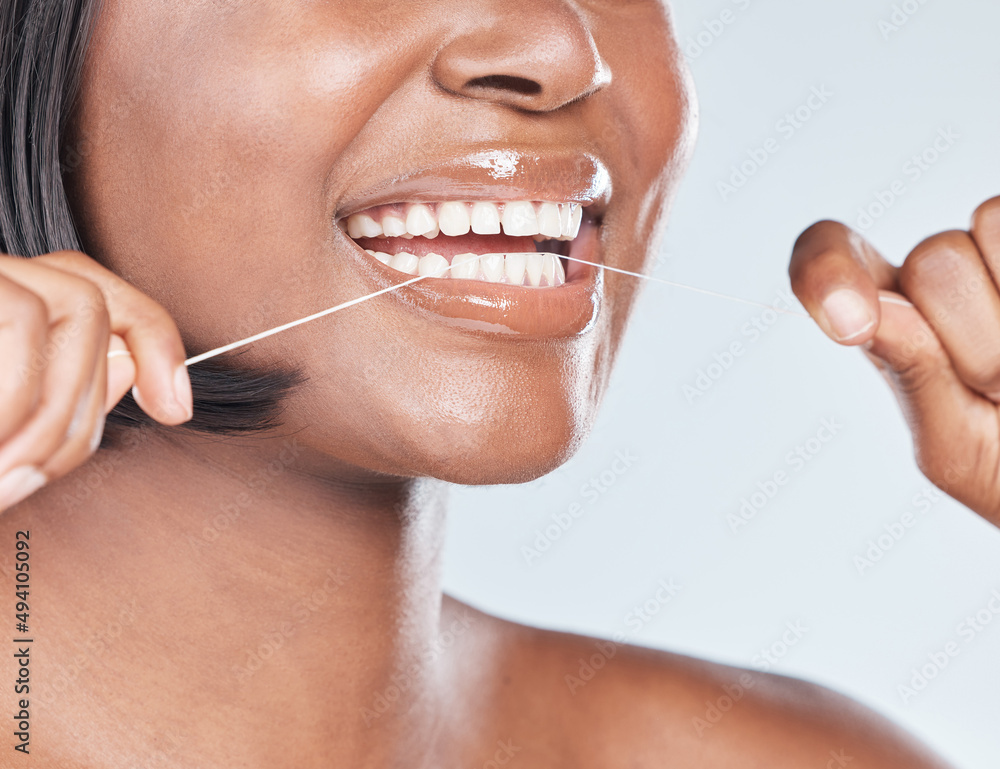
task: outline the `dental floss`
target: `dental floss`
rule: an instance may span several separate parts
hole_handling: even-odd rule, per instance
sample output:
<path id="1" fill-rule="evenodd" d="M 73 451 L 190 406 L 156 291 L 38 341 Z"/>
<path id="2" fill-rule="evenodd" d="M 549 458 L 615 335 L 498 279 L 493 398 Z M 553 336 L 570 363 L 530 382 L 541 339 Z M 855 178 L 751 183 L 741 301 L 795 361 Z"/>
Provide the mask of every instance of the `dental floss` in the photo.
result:
<path id="1" fill-rule="evenodd" d="M 364 302 L 396 289 L 411 285 L 428 277 L 434 277 L 450 268 L 450 263 L 448 266 L 430 274 L 414 278 L 394 286 L 390 286 L 367 295 L 348 301 L 336 306 L 313 314 L 304 318 L 290 322 L 218 348 L 193 356 L 185 361 L 184 365 L 189 366 L 202 361 L 278 333 L 319 318 Z"/>
<path id="2" fill-rule="evenodd" d="M 387 287 L 367 295 L 343 303 L 336 306 L 205 352 L 187 359 L 184 364 L 189 366 L 292 328 L 372 299 L 394 290 L 414 284 L 429 277 L 434 277 L 450 268 L 449 266 L 434 273 L 417 277 L 396 285 Z M 653 276 L 629 271 L 565 255 L 564 259 L 598 267 L 602 269 L 683 289 L 710 296 L 774 311 L 781 314 L 810 319 L 808 314 L 697 287 Z M 880 295 L 880 301 L 907 307 L 915 306 L 908 301 Z M 127 349 L 108 352 L 107 358 L 131 354 Z"/>

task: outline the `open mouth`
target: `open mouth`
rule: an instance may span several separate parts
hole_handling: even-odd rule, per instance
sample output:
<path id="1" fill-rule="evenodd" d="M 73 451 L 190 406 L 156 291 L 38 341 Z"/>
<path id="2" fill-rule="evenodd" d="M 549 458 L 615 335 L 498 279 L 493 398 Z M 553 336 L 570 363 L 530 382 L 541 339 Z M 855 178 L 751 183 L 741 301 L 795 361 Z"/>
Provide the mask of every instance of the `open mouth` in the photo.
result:
<path id="1" fill-rule="evenodd" d="M 577 202 L 527 201 L 488 202 L 445 201 L 436 203 L 397 203 L 373 207 L 341 219 L 336 223 L 370 258 L 403 275 L 428 277 L 432 280 L 466 280 L 536 289 L 558 288 L 574 277 L 582 266 L 567 259 L 587 217 L 583 206 Z"/>

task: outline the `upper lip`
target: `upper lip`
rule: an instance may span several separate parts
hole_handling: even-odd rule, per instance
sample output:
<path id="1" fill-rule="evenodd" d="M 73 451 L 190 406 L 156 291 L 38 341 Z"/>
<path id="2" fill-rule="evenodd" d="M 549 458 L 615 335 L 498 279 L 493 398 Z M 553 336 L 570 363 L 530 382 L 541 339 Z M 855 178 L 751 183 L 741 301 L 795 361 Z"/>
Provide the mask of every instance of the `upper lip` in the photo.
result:
<path id="1" fill-rule="evenodd" d="M 351 215 L 379 205 L 407 202 L 480 201 L 500 202 L 522 200 L 582 203 L 591 219 L 600 221 L 611 197 L 612 188 L 610 175 L 605 165 L 596 157 L 588 153 L 542 152 L 507 148 L 480 150 L 420 168 L 401 172 L 377 182 L 364 191 L 340 202 L 334 218 L 338 221 Z"/>

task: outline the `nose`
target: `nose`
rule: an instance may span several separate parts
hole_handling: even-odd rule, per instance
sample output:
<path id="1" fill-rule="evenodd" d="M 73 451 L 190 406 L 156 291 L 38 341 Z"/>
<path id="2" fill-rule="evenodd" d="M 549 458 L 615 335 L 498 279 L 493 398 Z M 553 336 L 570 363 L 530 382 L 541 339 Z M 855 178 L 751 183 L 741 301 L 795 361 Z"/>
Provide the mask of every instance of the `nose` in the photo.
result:
<path id="1" fill-rule="evenodd" d="M 445 44 L 437 53 L 432 66 L 432 76 L 439 87 L 450 93 L 472 99 L 488 101 L 535 113 L 553 111 L 596 92 L 611 83 L 611 71 L 600 55 L 591 32 L 577 11 L 566 0 L 493 0 L 489 2 L 464 4 L 466 13 L 457 19 Z"/>

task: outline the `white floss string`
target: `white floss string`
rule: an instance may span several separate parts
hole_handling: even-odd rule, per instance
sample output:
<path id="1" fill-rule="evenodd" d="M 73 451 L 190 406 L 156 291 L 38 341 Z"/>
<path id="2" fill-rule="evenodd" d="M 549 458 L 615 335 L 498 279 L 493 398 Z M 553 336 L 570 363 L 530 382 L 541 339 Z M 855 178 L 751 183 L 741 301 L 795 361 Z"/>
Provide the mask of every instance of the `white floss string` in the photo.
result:
<path id="1" fill-rule="evenodd" d="M 450 265 L 430 274 L 416 277 L 399 284 L 391 286 L 299 319 L 191 357 L 184 362 L 187 367 L 295 327 L 359 304 L 395 290 L 409 286 L 430 277 L 434 277 L 450 269 Z M 730 301 L 770 310 L 781 314 L 810 319 L 808 314 L 693 286 L 653 276 L 622 269 L 573 257 L 563 256 L 567 260 L 590 265 L 606 270 Z M 913 307 L 909 301 L 879 295 L 881 301 L 902 306 Z M 108 358 L 131 354 L 126 349 L 108 352 Z"/>

